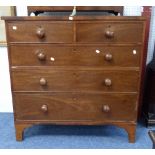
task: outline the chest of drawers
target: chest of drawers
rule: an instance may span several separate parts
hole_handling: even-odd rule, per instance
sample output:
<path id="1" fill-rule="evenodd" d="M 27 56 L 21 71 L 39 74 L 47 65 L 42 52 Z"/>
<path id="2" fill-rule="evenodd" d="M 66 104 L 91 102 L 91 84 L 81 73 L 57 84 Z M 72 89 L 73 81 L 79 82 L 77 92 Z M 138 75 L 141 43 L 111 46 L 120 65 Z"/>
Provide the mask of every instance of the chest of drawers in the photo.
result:
<path id="1" fill-rule="evenodd" d="M 6 23 L 6 27 L 11 80 L 14 112 L 16 133 L 16 139 L 21 141 L 24 129 L 32 125 L 39 124 L 53 124 L 76 125 L 104 125 L 109 124 L 116 125 L 125 129 L 128 134 L 130 143 L 135 141 L 135 135 L 137 115 L 137 111 L 139 102 L 141 77 L 141 72 L 143 60 L 143 45 L 144 39 L 145 19 L 141 17 L 108 17 L 98 16 L 94 17 L 86 16 L 77 16 L 70 20 L 65 16 L 63 17 L 3 17 Z"/>

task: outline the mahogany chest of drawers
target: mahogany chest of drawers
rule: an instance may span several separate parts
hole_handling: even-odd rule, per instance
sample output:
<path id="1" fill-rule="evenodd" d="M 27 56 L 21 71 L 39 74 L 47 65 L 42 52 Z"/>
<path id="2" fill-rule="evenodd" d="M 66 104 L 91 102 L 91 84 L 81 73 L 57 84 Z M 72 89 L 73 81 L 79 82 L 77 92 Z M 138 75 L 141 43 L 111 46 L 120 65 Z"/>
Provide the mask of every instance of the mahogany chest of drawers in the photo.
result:
<path id="1" fill-rule="evenodd" d="M 16 139 L 21 140 L 24 129 L 32 125 L 39 124 L 53 124 L 76 125 L 104 125 L 109 124 L 116 125 L 123 128 L 127 131 L 129 138 L 129 142 L 135 142 L 135 135 L 137 116 L 137 111 L 139 102 L 143 57 L 143 48 L 145 24 L 145 19 L 141 17 L 105 16 L 76 16 L 71 20 L 65 16 L 63 17 L 3 17 L 6 23 L 6 27 L 11 80 L 14 112 L 16 133 Z"/>

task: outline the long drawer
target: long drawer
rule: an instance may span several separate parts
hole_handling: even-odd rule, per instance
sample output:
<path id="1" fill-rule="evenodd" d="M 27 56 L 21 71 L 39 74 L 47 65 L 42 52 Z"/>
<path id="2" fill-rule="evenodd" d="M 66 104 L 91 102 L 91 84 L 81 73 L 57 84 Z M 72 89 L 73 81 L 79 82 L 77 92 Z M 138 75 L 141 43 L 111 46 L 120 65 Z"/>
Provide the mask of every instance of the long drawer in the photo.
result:
<path id="1" fill-rule="evenodd" d="M 134 92 L 138 91 L 139 70 L 107 70 L 99 69 L 101 70 L 93 69 L 87 70 L 75 69 L 77 68 L 73 69 L 64 70 L 59 68 L 55 69 L 54 67 L 50 67 L 46 68 L 46 67 L 41 69 L 37 68 L 31 68 L 12 69 L 12 77 L 13 91 L 92 91 L 113 92 Z"/>
<path id="2" fill-rule="evenodd" d="M 26 93 L 14 93 L 15 113 L 17 120 L 25 120 L 54 121 L 83 121 L 87 120 L 92 121 L 116 121 L 133 121 L 136 119 L 137 103 L 136 104 L 137 94 L 87 94 L 81 93 L 83 94 L 77 93 L 43 93 L 34 94 Z"/>
<path id="3" fill-rule="evenodd" d="M 8 23 L 8 41 L 11 42 L 55 42 L 60 43 L 67 42 L 73 42 L 73 24 L 69 21 L 48 21 L 44 22 L 40 21 L 32 21 L 34 22 L 28 21 L 20 22 L 14 22 Z"/>
<path id="4" fill-rule="evenodd" d="M 59 45 L 41 44 L 29 44 L 29 46 L 28 47 L 26 43 L 21 45 L 11 45 L 10 47 L 10 51 L 11 65 L 16 66 L 106 66 L 111 67 L 115 66 L 126 67 L 135 67 L 140 66 L 140 58 L 141 46 L 128 46 L 130 45 L 123 46 L 119 46 L 113 45 L 109 46 L 104 45 L 104 46 L 99 45 L 89 46 L 85 45 L 75 46 Z"/>

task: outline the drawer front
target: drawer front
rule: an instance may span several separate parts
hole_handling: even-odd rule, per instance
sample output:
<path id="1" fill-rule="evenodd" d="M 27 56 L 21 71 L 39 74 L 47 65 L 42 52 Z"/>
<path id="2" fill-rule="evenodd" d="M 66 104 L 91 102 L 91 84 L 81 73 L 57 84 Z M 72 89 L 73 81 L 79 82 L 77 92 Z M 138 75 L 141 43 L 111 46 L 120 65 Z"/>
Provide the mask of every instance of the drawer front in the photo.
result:
<path id="1" fill-rule="evenodd" d="M 8 28 L 7 26 L 8 32 L 8 41 L 11 42 L 53 42 L 59 43 L 68 42 L 72 42 L 73 40 L 73 26 L 71 22 L 63 21 L 48 22 L 34 21 L 32 22 L 26 21 L 22 22 L 14 22 L 8 23 Z"/>
<path id="2" fill-rule="evenodd" d="M 46 45 L 40 44 L 38 45 L 34 44 L 30 44 L 28 47 L 25 43 L 25 45 L 11 45 L 10 48 L 11 61 L 11 65 L 16 66 L 105 66 L 109 67 L 111 66 L 132 67 L 139 66 L 141 47 L 142 46 L 135 46 L 137 47 L 131 46 L 101 46 L 97 45 L 93 46 L 65 46 L 61 45 L 59 48 L 57 45 Z"/>
<path id="3" fill-rule="evenodd" d="M 47 121 L 45 120 L 54 121 L 83 121 L 87 120 L 92 121 L 115 121 L 113 120 L 121 121 L 123 120 L 128 121 L 132 121 L 136 119 L 136 105 L 137 95 L 130 94 L 126 95 L 122 94 L 84 94 L 66 93 L 33 94 L 25 93 L 27 94 L 21 93 L 14 93 L 14 101 L 15 107 L 16 119 L 21 120 L 40 120 Z"/>
<path id="4" fill-rule="evenodd" d="M 100 23 L 96 23 L 90 22 L 92 23 L 77 23 L 77 42 L 105 42 L 110 43 L 121 42 L 125 43 L 129 42 L 134 43 L 138 42 L 142 42 L 143 34 L 143 24 L 138 22 L 133 23 L 117 22 L 110 22 Z"/>
<path id="5" fill-rule="evenodd" d="M 139 71 L 125 70 L 121 71 L 113 70 L 81 70 L 62 70 L 60 69 L 54 70 L 54 68 L 43 68 L 39 70 L 40 69 L 33 68 L 35 69 L 13 69 L 12 72 L 12 78 L 13 90 L 16 91 L 89 91 L 116 92 L 124 91 L 127 92 L 134 92 L 138 91 L 138 87 Z"/>

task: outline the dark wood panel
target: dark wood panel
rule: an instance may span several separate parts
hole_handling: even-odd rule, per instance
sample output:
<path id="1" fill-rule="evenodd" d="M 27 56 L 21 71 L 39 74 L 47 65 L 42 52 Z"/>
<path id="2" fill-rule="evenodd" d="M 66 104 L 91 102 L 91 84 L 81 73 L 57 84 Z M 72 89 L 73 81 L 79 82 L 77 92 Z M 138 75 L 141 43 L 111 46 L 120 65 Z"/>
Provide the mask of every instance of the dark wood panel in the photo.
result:
<path id="1" fill-rule="evenodd" d="M 35 22 L 24 21 L 24 25 L 23 22 L 13 22 L 8 24 L 8 32 L 9 36 L 8 37 L 8 41 L 13 42 L 42 42 L 40 43 L 49 42 L 56 42 L 60 43 L 67 42 L 73 42 L 73 25 L 70 21 L 66 22 L 68 21 L 49 22 L 45 22 L 39 21 Z"/>
<path id="2" fill-rule="evenodd" d="M 60 70 L 55 70 L 54 68 L 34 69 L 28 68 L 30 69 L 13 69 L 12 72 L 12 78 L 13 90 L 16 91 L 92 91 L 113 92 L 124 92 L 134 92 L 138 91 L 139 72 L 137 71 L 132 70 L 120 71 L 110 70 L 112 71 L 104 70 L 77 70 L 76 68 L 73 70 L 69 70 L 67 71 L 59 69 Z"/>
<path id="3" fill-rule="evenodd" d="M 76 6 L 76 10 L 79 11 L 108 11 L 112 12 L 110 11 L 116 12 L 122 14 L 123 14 L 123 6 Z M 71 11 L 73 10 L 73 6 L 30 6 L 26 7 L 28 8 L 28 14 L 30 14 L 32 12 L 38 12 L 53 11 Z"/>
<path id="4" fill-rule="evenodd" d="M 86 94 L 66 93 L 62 93 L 40 94 L 32 94 L 14 93 L 14 97 L 16 113 L 16 119 L 19 120 L 42 120 L 59 121 L 63 120 L 70 121 L 79 121 L 92 120 L 90 121 L 106 120 L 104 121 L 110 120 L 123 121 L 121 120 L 128 121 L 135 121 L 136 115 L 136 101 L 137 95 L 110 94 Z"/>
<path id="5" fill-rule="evenodd" d="M 138 42 L 142 42 L 143 30 L 143 25 L 139 23 L 131 23 L 133 24 L 127 23 L 115 22 L 95 23 L 84 23 L 81 22 L 77 23 L 77 29 L 76 27 L 77 33 L 77 42 L 101 42 L 105 43 L 106 42 L 110 43 L 122 42 L 126 43 L 129 42 L 133 43 Z M 130 35 L 127 35 L 128 34 Z"/>
<path id="6" fill-rule="evenodd" d="M 55 45 L 35 44 L 30 44 L 28 47 L 26 43 L 22 45 L 11 45 L 10 48 L 11 61 L 11 65 L 16 66 L 100 66 L 105 67 L 103 66 L 111 67 L 115 66 L 128 67 L 138 67 L 140 64 L 140 60 L 141 46 L 127 46 L 129 45 L 123 46 L 118 46 L 110 45 L 112 46 L 104 45 L 106 46 L 97 45 L 91 46 L 87 45 L 83 45 L 79 46 L 78 45 L 72 46 Z"/>

